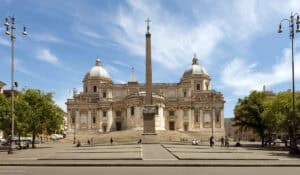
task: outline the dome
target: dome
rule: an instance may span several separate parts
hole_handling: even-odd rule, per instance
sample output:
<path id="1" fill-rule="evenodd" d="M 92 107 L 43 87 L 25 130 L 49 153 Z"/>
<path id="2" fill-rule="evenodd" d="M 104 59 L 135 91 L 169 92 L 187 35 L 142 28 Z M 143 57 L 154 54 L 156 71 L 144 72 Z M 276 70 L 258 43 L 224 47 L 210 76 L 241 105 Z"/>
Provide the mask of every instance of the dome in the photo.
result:
<path id="1" fill-rule="evenodd" d="M 101 62 L 99 58 L 97 58 L 96 61 L 95 67 L 94 65 L 90 70 L 88 74 L 91 77 L 101 77 L 110 79 L 110 77 L 107 71 L 101 66 Z"/>
<path id="2" fill-rule="evenodd" d="M 205 68 L 198 64 L 198 58 L 197 60 L 196 55 L 195 53 L 192 63 L 192 65 L 188 67 L 185 71 L 183 75 L 183 77 L 193 75 L 199 75 L 203 74 L 205 75 L 209 75 Z"/>

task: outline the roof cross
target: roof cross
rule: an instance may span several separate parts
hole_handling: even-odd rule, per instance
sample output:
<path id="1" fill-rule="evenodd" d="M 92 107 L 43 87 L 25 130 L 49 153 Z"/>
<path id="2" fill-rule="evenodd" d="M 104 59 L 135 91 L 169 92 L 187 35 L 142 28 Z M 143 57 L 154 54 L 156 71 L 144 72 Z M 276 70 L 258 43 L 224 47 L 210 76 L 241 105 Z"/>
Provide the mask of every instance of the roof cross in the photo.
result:
<path id="1" fill-rule="evenodd" d="M 152 21 L 148 18 L 144 21 L 147 23 L 147 33 L 149 33 L 150 25 L 149 27 L 149 23 Z"/>

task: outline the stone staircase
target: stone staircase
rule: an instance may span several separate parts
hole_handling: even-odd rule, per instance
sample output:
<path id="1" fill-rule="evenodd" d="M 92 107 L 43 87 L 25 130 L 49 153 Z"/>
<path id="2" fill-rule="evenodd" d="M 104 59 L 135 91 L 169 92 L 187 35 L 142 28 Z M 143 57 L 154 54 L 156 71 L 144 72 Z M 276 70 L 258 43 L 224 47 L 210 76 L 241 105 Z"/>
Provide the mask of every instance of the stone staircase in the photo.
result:
<path id="1" fill-rule="evenodd" d="M 83 143 L 87 143 L 87 139 L 88 140 L 93 138 L 94 144 L 108 144 L 110 143 L 110 139 L 113 138 L 114 142 L 117 143 L 137 143 L 139 139 L 142 139 L 143 143 L 152 143 L 173 142 L 190 142 L 194 139 L 200 140 L 206 142 L 208 141 L 209 137 L 207 136 L 202 136 L 199 132 L 195 132 L 169 131 L 158 131 L 157 130 L 156 135 L 143 135 L 143 131 L 117 131 L 106 133 L 99 133 L 91 131 L 85 131 L 76 134 L 76 140 L 79 140 L 78 139 Z M 67 133 L 67 138 L 66 136 L 65 142 L 73 142 L 74 137 L 73 133 Z"/>

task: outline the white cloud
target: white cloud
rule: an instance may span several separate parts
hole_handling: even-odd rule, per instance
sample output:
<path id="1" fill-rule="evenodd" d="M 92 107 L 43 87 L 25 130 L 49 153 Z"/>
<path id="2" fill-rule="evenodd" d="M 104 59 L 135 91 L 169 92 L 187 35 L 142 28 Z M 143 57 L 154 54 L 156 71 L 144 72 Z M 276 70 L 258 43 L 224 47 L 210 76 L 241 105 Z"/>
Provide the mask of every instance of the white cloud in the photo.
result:
<path id="1" fill-rule="evenodd" d="M 263 85 L 272 86 L 287 82 L 291 80 L 291 49 L 284 49 L 283 54 L 279 62 L 273 65 L 271 70 L 268 72 L 257 71 L 255 68 L 256 66 L 255 64 L 247 63 L 245 59 L 239 58 L 235 58 L 227 64 L 221 74 L 221 81 L 226 87 L 231 88 L 235 95 L 246 95 L 249 91 L 254 90 L 261 90 Z M 295 78 L 300 80 L 300 69 L 296 69 L 300 67 L 300 53 L 295 54 Z"/>
<path id="2" fill-rule="evenodd" d="M 146 30 L 146 26 L 144 22 L 148 16 L 154 22 L 151 25 L 150 30 L 152 34 L 152 59 L 169 69 L 175 69 L 179 68 L 183 70 L 183 66 L 191 63 L 194 52 L 198 53 L 201 61 L 208 63 L 212 58 L 208 59 L 217 46 L 221 41 L 223 37 L 223 33 L 221 29 L 221 23 L 217 20 L 208 20 L 202 23 L 201 22 L 193 24 L 185 22 L 188 19 L 181 19 L 177 17 L 176 18 L 171 14 L 160 8 L 159 4 L 151 3 L 147 3 L 144 1 L 127 1 L 130 7 L 130 11 L 121 7 L 116 18 L 116 24 L 119 30 L 113 30 L 112 34 L 117 43 L 121 45 L 133 54 L 142 57 L 145 55 L 145 40 L 144 35 Z"/>
<path id="3" fill-rule="evenodd" d="M 10 44 L 9 40 L 4 39 L 0 37 L 0 45 L 7 46 L 8 46 L 9 48 Z"/>
<path id="4" fill-rule="evenodd" d="M 58 43 L 63 43 L 64 41 L 60 38 L 48 33 L 35 33 L 37 34 L 33 34 L 32 37 L 34 40 L 39 41 L 45 42 Z"/>
<path id="5" fill-rule="evenodd" d="M 43 48 L 41 49 L 39 49 L 36 53 L 36 58 L 43 61 L 53 64 L 57 64 L 59 62 L 59 58 L 52 53 L 51 52 L 49 49 Z"/>
<path id="6" fill-rule="evenodd" d="M 79 33 L 91 38 L 98 39 L 104 38 L 100 35 L 100 34 L 96 32 L 91 30 L 88 30 L 85 28 L 83 29 L 78 30 Z"/>

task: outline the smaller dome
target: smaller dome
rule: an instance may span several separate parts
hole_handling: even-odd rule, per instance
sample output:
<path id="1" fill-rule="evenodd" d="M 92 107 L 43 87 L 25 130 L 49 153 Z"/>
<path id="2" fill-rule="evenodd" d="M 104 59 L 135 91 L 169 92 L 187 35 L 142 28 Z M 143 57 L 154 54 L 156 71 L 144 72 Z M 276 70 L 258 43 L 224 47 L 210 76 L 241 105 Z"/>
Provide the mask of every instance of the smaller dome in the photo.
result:
<path id="1" fill-rule="evenodd" d="M 94 65 L 90 70 L 88 74 L 91 77 L 101 77 L 110 79 L 110 77 L 107 71 L 101 66 L 101 62 L 99 58 L 97 58 L 96 61 L 95 67 Z"/>
<path id="2" fill-rule="evenodd" d="M 198 64 L 198 60 L 196 56 L 196 54 L 194 54 L 194 59 L 193 57 L 192 65 L 188 67 L 185 71 L 183 75 L 183 77 L 193 75 L 197 75 L 202 74 L 209 75 L 205 68 Z"/>

